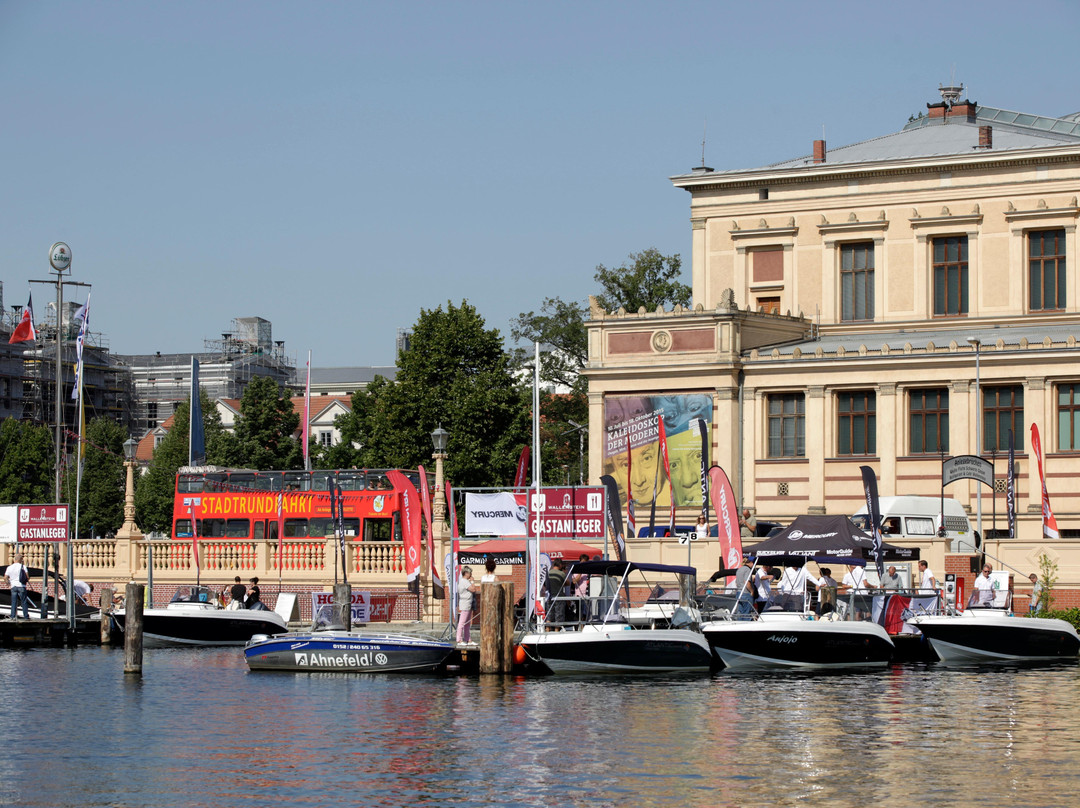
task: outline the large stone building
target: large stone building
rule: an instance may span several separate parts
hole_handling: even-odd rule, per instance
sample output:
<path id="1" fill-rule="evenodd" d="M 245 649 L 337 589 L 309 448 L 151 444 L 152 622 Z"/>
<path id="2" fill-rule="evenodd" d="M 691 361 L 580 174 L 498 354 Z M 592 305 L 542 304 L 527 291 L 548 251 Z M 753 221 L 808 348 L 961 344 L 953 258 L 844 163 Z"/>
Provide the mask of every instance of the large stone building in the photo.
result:
<path id="1" fill-rule="evenodd" d="M 1049 496 L 1064 538 L 1080 532 L 1080 378 L 1080 276 L 1077 272 L 1080 177 L 1080 114 L 1058 119 L 989 108 L 961 98 L 961 88 L 943 88 L 943 99 L 892 134 L 831 150 L 817 140 L 808 156 L 760 168 L 718 171 L 702 166 L 671 180 L 690 195 L 693 306 L 666 311 L 604 312 L 594 305 L 589 324 L 590 477 L 612 472 L 623 486 L 628 444 L 633 462 L 631 488 L 639 505 L 674 495 L 684 521 L 701 505 L 697 471 L 701 440 L 687 425 L 693 417 L 707 421 L 709 460 L 727 470 L 740 503 L 763 517 L 785 521 L 804 513 L 853 513 L 863 501 L 859 466 L 875 469 L 881 494 L 940 495 L 943 457 L 978 453 L 995 465 L 995 490 L 962 479 L 944 492 L 982 516 L 983 532 L 1005 529 L 1004 485 L 1009 429 L 1014 433 L 1018 466 L 1019 538 L 1042 542 L 1041 481 L 1031 442 L 1031 424 L 1041 431 Z M 656 477 L 656 412 L 664 412 L 672 458 L 674 491 Z"/>

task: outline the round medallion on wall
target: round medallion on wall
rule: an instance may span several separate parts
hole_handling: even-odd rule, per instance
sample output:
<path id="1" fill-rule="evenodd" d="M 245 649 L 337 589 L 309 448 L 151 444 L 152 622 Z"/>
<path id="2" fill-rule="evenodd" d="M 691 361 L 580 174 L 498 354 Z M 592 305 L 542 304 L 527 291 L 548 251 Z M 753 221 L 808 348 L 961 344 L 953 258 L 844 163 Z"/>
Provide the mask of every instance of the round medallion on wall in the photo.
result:
<path id="1" fill-rule="evenodd" d="M 662 353 L 670 350 L 672 343 L 672 338 L 670 332 L 665 330 L 655 331 L 652 337 L 652 346 L 654 351 Z"/>

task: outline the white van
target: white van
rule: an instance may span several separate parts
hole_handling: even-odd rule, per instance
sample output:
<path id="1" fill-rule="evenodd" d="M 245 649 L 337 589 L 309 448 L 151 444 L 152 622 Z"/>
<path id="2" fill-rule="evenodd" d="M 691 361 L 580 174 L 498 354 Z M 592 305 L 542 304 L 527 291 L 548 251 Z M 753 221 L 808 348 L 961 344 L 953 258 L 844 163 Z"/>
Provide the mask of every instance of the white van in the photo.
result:
<path id="1" fill-rule="evenodd" d="M 886 496 L 879 498 L 883 529 L 887 530 L 885 541 L 894 537 L 925 538 L 937 536 L 939 514 L 944 504 L 944 525 L 947 537 L 950 541 L 950 553 L 974 553 L 978 551 L 978 543 L 965 510 L 955 499 L 923 496 Z M 866 510 L 864 505 L 852 516 L 852 520 L 864 530 L 868 528 Z"/>

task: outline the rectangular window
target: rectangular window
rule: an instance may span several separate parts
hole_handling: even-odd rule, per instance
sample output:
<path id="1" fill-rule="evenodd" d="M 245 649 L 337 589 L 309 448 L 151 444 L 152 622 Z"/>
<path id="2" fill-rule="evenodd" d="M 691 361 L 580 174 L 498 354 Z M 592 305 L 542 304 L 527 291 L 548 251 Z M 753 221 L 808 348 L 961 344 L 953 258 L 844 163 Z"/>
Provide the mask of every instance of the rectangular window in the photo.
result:
<path id="1" fill-rule="evenodd" d="M 845 321 L 872 320 L 874 316 L 874 245 L 871 241 L 866 243 L 846 244 L 841 245 L 841 319 Z"/>
<path id="2" fill-rule="evenodd" d="M 872 391 L 840 392 L 837 396 L 838 422 L 838 443 L 837 452 L 839 456 L 862 455 L 876 455 L 876 394 Z"/>
<path id="3" fill-rule="evenodd" d="M 956 236 L 933 239 L 933 273 L 934 317 L 959 316 L 968 314 L 968 240 L 966 236 Z"/>
<path id="4" fill-rule="evenodd" d="M 1058 386 L 1058 451 L 1080 451 L 1080 384 L 1065 384 Z"/>
<path id="5" fill-rule="evenodd" d="M 800 393 L 792 393 L 768 396 L 768 456 L 773 457 L 805 457 L 805 402 L 804 395 Z"/>
<path id="6" fill-rule="evenodd" d="M 319 433 L 318 440 L 319 444 L 324 447 L 330 447 L 332 439 L 332 431 L 320 431 Z"/>
<path id="7" fill-rule="evenodd" d="M 914 390 L 909 394 L 910 435 L 910 454 L 949 452 L 949 436 L 948 389 L 936 389 Z"/>
<path id="8" fill-rule="evenodd" d="M 1013 431 L 1014 450 L 1020 452 L 1024 450 L 1024 402 L 1022 386 L 1008 386 L 1006 387 L 988 387 L 983 389 L 983 451 L 1007 451 L 1009 444 L 1009 429 Z"/>
<path id="9" fill-rule="evenodd" d="M 151 426 L 158 426 L 158 406 L 157 402 L 147 402 L 147 417 L 148 421 Z"/>
<path id="10" fill-rule="evenodd" d="M 1029 290 L 1031 311 L 1059 311 L 1065 309 L 1066 275 L 1065 252 L 1065 230 L 1033 231 L 1028 234 L 1029 244 Z"/>
<path id="11" fill-rule="evenodd" d="M 764 313 L 771 314 L 780 314 L 780 297 L 771 296 L 769 297 L 757 297 L 757 307 L 761 309 Z"/>

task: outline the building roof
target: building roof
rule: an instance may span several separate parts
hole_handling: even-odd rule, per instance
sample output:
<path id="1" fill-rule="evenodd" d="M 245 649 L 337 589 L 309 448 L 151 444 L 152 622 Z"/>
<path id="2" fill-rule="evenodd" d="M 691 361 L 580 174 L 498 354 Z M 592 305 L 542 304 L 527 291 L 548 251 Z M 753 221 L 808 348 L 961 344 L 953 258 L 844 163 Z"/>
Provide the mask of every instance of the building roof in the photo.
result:
<path id="1" fill-rule="evenodd" d="M 964 101 L 954 109 L 974 109 L 975 115 L 951 114 L 948 107 L 943 113 L 912 119 L 899 131 L 849 145 L 826 149 L 824 162 L 815 162 L 813 155 L 805 155 L 757 168 L 718 171 L 698 169 L 689 174 L 677 175 L 671 179 L 713 176 L 734 176 L 766 170 L 779 170 L 813 166 L 825 167 L 839 165 L 940 157 L 1080 145 L 1080 122 L 1075 114 L 1060 118 L 1049 117 L 980 106 L 974 102 Z M 991 126 L 992 146 L 980 146 L 980 127 Z M 944 105 L 927 105 L 938 108 Z"/>
<path id="2" fill-rule="evenodd" d="M 345 385 L 358 384 L 365 385 L 373 381 L 376 375 L 382 376 L 389 380 L 394 380 L 397 368 L 393 366 L 355 366 L 353 367 L 311 367 L 311 383 L 324 385 L 340 383 Z M 299 382 L 304 383 L 304 379 L 300 377 Z M 297 372 L 302 375 L 302 370 Z"/>

